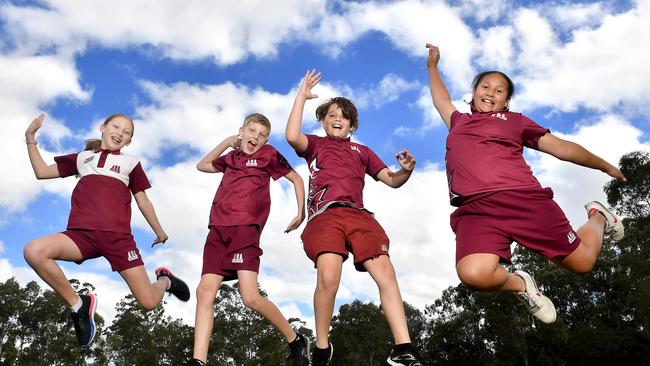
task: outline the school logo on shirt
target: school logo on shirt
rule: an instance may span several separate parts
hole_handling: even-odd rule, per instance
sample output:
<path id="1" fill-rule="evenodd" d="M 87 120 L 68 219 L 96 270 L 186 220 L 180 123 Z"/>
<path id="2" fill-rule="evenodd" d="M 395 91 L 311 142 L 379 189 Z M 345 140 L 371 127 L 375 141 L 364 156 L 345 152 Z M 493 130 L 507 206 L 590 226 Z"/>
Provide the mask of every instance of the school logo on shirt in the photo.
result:
<path id="1" fill-rule="evenodd" d="M 570 244 L 574 242 L 576 238 L 576 236 L 573 231 L 571 231 L 567 233 L 567 238 Z"/>
<path id="2" fill-rule="evenodd" d="M 258 166 L 257 161 L 256 159 L 249 159 L 246 164 L 247 167 L 256 167 Z"/>
<path id="3" fill-rule="evenodd" d="M 507 121 L 507 116 L 503 113 L 495 113 L 490 116 L 494 117 L 499 118 L 505 121 Z"/>
<path id="4" fill-rule="evenodd" d="M 128 252 L 127 256 L 128 262 L 133 261 L 138 259 L 138 255 L 136 251 L 134 250 L 132 250 Z"/>
<path id="5" fill-rule="evenodd" d="M 388 246 L 385 244 L 381 244 L 381 251 L 384 252 L 388 252 Z"/>
<path id="6" fill-rule="evenodd" d="M 354 151 L 358 151 L 356 152 L 361 153 L 360 149 L 356 146 L 355 145 L 351 145 L 351 150 Z"/>
<path id="7" fill-rule="evenodd" d="M 110 171 L 112 171 L 118 174 L 120 173 L 120 166 L 118 165 L 113 165 L 110 169 Z"/>
<path id="8" fill-rule="evenodd" d="M 83 162 L 85 164 L 93 160 L 94 159 L 94 155 L 92 156 L 91 156 L 85 159 Z"/>
<path id="9" fill-rule="evenodd" d="M 243 263 L 243 254 L 241 253 L 235 253 L 231 262 L 232 263 Z"/>

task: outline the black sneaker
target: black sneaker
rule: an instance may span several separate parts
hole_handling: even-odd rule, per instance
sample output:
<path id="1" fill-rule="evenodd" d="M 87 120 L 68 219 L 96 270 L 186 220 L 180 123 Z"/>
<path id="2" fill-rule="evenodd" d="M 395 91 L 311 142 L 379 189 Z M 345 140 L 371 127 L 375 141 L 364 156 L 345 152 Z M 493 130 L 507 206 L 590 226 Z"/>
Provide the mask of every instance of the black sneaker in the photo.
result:
<path id="1" fill-rule="evenodd" d="M 328 344 L 328 348 L 324 349 L 319 348 L 315 346 L 312 351 L 311 356 L 311 366 L 324 366 L 328 365 L 332 358 L 333 354 L 333 346 L 331 342 Z"/>
<path id="2" fill-rule="evenodd" d="M 174 295 L 179 299 L 183 301 L 188 301 L 190 297 L 190 292 L 188 287 L 186 283 L 177 277 L 168 269 L 164 267 L 161 267 L 155 270 L 158 279 L 161 277 L 167 277 L 172 282 L 167 292 Z"/>
<path id="3" fill-rule="evenodd" d="M 398 353 L 394 347 L 387 361 L 389 365 L 398 366 L 423 366 L 424 364 L 421 360 L 421 358 L 416 348 L 414 347 L 409 348 L 411 349 Z"/>
<path id="4" fill-rule="evenodd" d="M 90 292 L 86 295 L 79 295 L 82 302 L 80 309 L 76 312 L 71 312 L 70 314 L 73 322 L 74 328 L 79 345 L 83 347 L 88 346 L 93 341 L 95 334 L 95 328 L 94 315 L 96 307 L 96 298 L 94 294 Z"/>
<path id="5" fill-rule="evenodd" d="M 289 344 L 290 354 L 290 358 L 292 361 L 293 366 L 309 366 L 309 357 L 308 353 L 309 345 L 309 339 L 300 333 L 296 332 L 297 338 Z"/>
<path id="6" fill-rule="evenodd" d="M 206 363 L 197 359 L 193 358 L 190 360 L 183 364 L 186 366 L 205 366 L 206 364 Z"/>

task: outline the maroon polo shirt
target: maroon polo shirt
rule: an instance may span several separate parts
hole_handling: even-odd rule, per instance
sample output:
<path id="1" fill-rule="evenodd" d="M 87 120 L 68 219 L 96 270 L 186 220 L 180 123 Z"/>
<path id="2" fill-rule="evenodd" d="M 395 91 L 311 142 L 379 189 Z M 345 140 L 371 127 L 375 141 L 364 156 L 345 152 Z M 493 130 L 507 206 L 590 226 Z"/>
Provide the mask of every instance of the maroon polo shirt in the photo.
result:
<path id="1" fill-rule="evenodd" d="M 371 149 L 366 146 L 357 143 L 351 142 L 349 138 L 343 139 L 328 137 L 321 137 L 314 135 L 306 135 L 308 142 L 307 150 L 298 155 L 307 161 L 310 172 L 308 203 L 308 216 L 310 220 L 331 205 L 336 203 L 364 209 L 363 200 L 363 190 L 365 183 L 365 173 L 377 180 L 377 175 L 386 165 Z"/>
<path id="2" fill-rule="evenodd" d="M 549 131 L 520 113 L 506 112 L 508 111 L 466 114 L 456 111 L 451 114 L 451 125 L 446 144 L 446 169 L 452 206 L 458 206 L 469 197 L 474 195 L 504 190 L 542 187 L 523 158 L 523 146 L 538 150 L 538 140 Z"/>
<path id="3" fill-rule="evenodd" d="M 220 184 L 214 198 L 210 214 L 209 226 L 258 225 L 262 229 L 268 217 L 270 210 L 270 178 L 276 180 L 291 172 L 292 168 L 285 158 L 271 145 L 266 144 L 253 154 L 248 155 L 239 150 L 234 150 L 212 161 L 212 164 L 216 170 L 224 173 Z"/>
<path id="4" fill-rule="evenodd" d="M 78 174 L 80 178 L 72 193 L 71 202 L 71 209 L 68 221 L 67 229 L 79 229 L 131 233 L 131 195 L 152 187 L 138 159 L 132 156 L 123 154 L 117 151 L 100 150 L 94 151 L 89 150 L 67 155 L 54 157 L 60 177 L 66 177 Z"/>

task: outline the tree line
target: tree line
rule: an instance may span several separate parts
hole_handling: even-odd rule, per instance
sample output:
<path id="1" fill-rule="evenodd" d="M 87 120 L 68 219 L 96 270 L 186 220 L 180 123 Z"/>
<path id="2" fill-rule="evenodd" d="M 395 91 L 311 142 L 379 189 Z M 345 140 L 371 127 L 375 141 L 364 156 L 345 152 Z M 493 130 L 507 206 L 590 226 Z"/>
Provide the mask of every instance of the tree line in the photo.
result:
<path id="1" fill-rule="evenodd" d="M 447 288 L 440 298 L 421 310 L 405 303 L 411 337 L 429 365 L 650 365 L 650 153 L 634 152 L 621 157 L 620 168 L 627 178 L 627 182 L 610 181 L 604 188 L 610 207 L 625 217 L 626 237 L 620 242 L 606 241 L 594 271 L 582 277 L 563 270 L 530 251 L 516 249 L 513 258 L 516 267 L 532 272 L 542 286 L 542 291 L 554 301 L 559 317 L 555 323 L 548 325 L 535 321 L 517 300 L 510 294 L 472 292 L 462 285 Z M 96 314 L 97 337 L 88 349 L 79 349 L 65 304 L 51 291 L 41 289 L 35 281 L 22 286 L 13 278 L 0 284 L 0 366 L 63 365 L 180 365 L 192 352 L 193 328 L 165 314 L 163 305 L 150 312 L 144 312 L 130 294 L 117 303 L 115 320 L 110 324 Z M 215 306 L 215 333 L 211 340 L 208 364 L 241 366 L 264 365 L 288 365 L 286 344 L 280 335 L 260 316 L 243 305 L 236 285 L 222 285 Z M 331 341 L 336 346 L 331 365 L 350 366 L 383 365 L 392 345 L 392 336 L 379 306 L 357 300 L 340 307 L 332 322 Z M 313 340 L 313 333 L 302 320 L 293 318 L 289 322 Z M 92 284 L 72 280 L 77 291 L 93 290 Z"/>

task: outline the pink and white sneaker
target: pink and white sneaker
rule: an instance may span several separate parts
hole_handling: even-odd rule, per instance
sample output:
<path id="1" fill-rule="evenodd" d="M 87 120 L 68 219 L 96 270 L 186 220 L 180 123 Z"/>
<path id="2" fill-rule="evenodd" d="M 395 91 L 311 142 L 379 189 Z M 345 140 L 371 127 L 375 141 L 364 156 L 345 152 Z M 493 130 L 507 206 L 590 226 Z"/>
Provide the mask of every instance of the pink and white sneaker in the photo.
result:
<path id="1" fill-rule="evenodd" d="M 593 201 L 588 203 L 584 206 L 587 211 L 588 217 L 590 217 L 597 212 L 603 215 L 606 219 L 606 223 L 605 234 L 611 237 L 616 241 L 623 239 L 624 235 L 624 227 L 621 219 L 610 211 L 603 205 L 597 201 Z"/>

